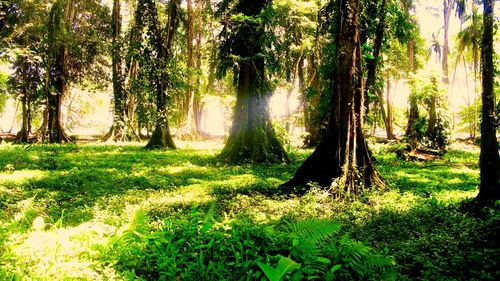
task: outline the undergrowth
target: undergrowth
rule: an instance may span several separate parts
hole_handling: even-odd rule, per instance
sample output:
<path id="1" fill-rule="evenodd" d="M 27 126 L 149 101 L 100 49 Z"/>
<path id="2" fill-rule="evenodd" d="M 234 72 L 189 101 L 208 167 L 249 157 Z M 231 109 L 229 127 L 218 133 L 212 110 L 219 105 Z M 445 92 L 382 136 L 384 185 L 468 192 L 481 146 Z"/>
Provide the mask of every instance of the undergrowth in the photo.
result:
<path id="1" fill-rule="evenodd" d="M 452 145 L 447 154 L 430 162 L 405 162 L 397 158 L 386 145 L 372 146 L 377 165 L 388 187 L 386 191 L 368 192 L 357 200 L 346 202 L 336 201 L 320 188 L 314 188 L 303 196 L 275 196 L 278 186 L 290 178 L 311 151 L 291 151 L 291 163 L 287 165 L 250 165 L 230 166 L 217 162 L 217 150 L 144 151 L 140 145 L 37 145 L 17 146 L 2 144 L 0 148 L 0 280 L 306 280 L 388 280 L 500 280 L 498 239 L 500 235 L 500 217 L 498 207 L 476 211 L 467 207 L 470 200 L 476 196 L 479 177 L 477 147 Z"/>

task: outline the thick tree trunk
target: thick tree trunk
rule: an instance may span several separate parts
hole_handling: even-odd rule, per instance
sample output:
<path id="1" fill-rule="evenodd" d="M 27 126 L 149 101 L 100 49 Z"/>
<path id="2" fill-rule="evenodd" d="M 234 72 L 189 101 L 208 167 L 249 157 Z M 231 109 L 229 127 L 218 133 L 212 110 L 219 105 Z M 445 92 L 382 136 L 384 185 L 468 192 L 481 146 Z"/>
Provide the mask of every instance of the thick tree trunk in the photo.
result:
<path id="1" fill-rule="evenodd" d="M 167 25 L 167 36 L 165 45 L 164 47 L 162 37 L 158 27 L 154 31 L 156 39 L 152 44 L 154 44 L 159 55 L 159 62 L 156 64 L 158 68 L 155 73 L 156 99 L 157 112 L 155 128 L 146 148 L 151 149 L 161 149 L 166 148 L 175 149 L 176 147 L 170 132 L 168 121 L 168 113 L 166 89 L 168 84 L 169 79 L 166 71 L 166 65 L 171 55 L 171 48 L 177 24 L 178 10 L 180 4 L 180 0 L 174 0 L 170 2 L 169 19 Z M 153 1 L 151 5 L 155 5 Z M 152 25 L 150 28 L 154 28 Z"/>
<path id="2" fill-rule="evenodd" d="M 276 137 L 270 118 L 268 110 L 268 100 L 269 94 L 266 90 L 261 78 L 264 73 L 264 63 L 263 59 L 258 59 L 251 65 L 247 63 L 241 65 L 239 72 L 237 98 L 234 115 L 232 128 L 229 137 L 221 154 L 222 158 L 229 162 L 234 163 L 252 162 L 253 163 L 276 163 L 287 162 L 288 158 L 284 150 Z"/>
<path id="3" fill-rule="evenodd" d="M 47 130 L 48 136 L 48 141 L 51 143 L 67 143 L 71 141 L 66 133 L 62 124 L 62 100 L 66 92 L 67 86 L 66 78 L 67 79 L 67 46 L 60 46 L 55 59 L 54 72 L 51 76 L 51 84 L 55 91 L 54 93 L 48 88 L 48 126 Z"/>
<path id="4" fill-rule="evenodd" d="M 382 185 L 381 180 L 373 165 L 370 152 L 363 133 L 363 99 L 364 95 L 361 65 L 361 54 L 358 29 L 359 0 L 337 1 L 339 15 L 337 23 L 337 68 L 335 76 L 334 94 L 332 102 L 330 122 L 325 136 L 311 156 L 300 167 L 293 178 L 282 186 L 287 191 L 302 192 L 294 187 L 299 186 L 303 187 L 310 182 L 317 182 L 321 187 L 329 188 L 335 196 L 342 197 L 359 194 L 366 188 Z"/>
<path id="5" fill-rule="evenodd" d="M 237 95 L 232 127 L 227 141 L 220 155 L 225 161 L 233 163 L 242 163 L 246 162 L 257 163 L 277 163 L 289 161 L 286 153 L 277 138 L 270 119 L 268 107 L 268 100 L 271 94 L 266 79 L 264 58 L 260 55 L 262 51 L 262 43 L 264 35 L 264 28 L 254 21 L 249 22 L 241 26 L 238 31 L 239 35 L 233 43 L 235 54 L 243 58 L 239 63 Z M 258 17 L 265 7 L 267 1 L 239 0 L 239 11 L 249 17 Z"/>
<path id="6" fill-rule="evenodd" d="M 68 84 L 68 48 L 65 42 L 61 42 L 57 37 L 62 35 L 60 33 L 68 32 L 74 16 L 74 1 L 67 0 L 62 8 L 62 2 L 57 2 L 53 4 L 50 14 L 49 39 L 49 48 L 48 53 L 50 62 L 46 87 L 47 103 L 48 108 L 47 129 L 44 133 L 48 135 L 48 141 L 51 143 L 66 143 L 71 141 L 67 135 L 62 124 L 62 100 L 66 92 Z M 42 139 L 47 139 L 43 135 Z"/>
<path id="7" fill-rule="evenodd" d="M 500 200 L 500 160 L 498 144 L 496 136 L 495 111 L 494 79 L 493 48 L 493 27 L 494 19 L 493 15 L 494 7 L 494 0 L 485 0 L 483 9 L 484 17 L 484 29 L 482 41 L 481 55 L 482 63 L 482 82 L 483 86 L 482 101 L 481 145 L 480 160 L 480 188 L 477 198 L 480 203 L 493 203 L 497 200 Z"/>

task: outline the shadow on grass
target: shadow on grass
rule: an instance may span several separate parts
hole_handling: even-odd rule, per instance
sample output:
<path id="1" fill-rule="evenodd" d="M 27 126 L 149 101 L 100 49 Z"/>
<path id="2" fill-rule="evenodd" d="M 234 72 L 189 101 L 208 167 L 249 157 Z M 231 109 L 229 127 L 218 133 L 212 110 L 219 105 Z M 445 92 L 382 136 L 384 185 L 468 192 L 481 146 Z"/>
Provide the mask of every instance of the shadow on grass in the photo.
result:
<path id="1" fill-rule="evenodd" d="M 451 151 L 444 158 L 429 162 L 407 162 L 398 159 L 393 155 L 378 158 L 378 167 L 385 181 L 393 188 L 397 189 L 402 192 L 406 192 L 410 191 L 416 193 L 429 195 L 434 192 L 446 191 L 475 191 L 479 183 L 479 169 L 477 163 L 479 155 L 475 152 L 464 152 Z"/>
<path id="2" fill-rule="evenodd" d="M 237 194 L 249 194 L 274 188 L 289 177 L 294 167 L 285 165 L 255 165 L 229 166 L 219 163 L 213 151 L 180 150 L 174 151 L 149 151 L 136 146 L 50 146 L 14 147 L 0 150 L 0 169 L 10 166 L 15 170 L 25 170 L 42 171 L 41 176 L 23 180 L 18 183 L 4 182 L 4 185 L 18 190 L 18 199 L 33 198 L 39 210 L 43 210 L 54 222 L 64 215 L 67 225 L 74 225 L 88 221 L 93 218 L 96 206 L 100 208 L 119 208 L 115 212 L 123 211 L 125 207 L 124 201 L 137 204 L 155 197 L 155 200 L 175 205 L 175 201 L 159 197 L 177 198 L 182 201 L 182 205 L 188 207 L 191 198 L 193 205 L 205 202 L 211 197 L 220 203 L 222 208 L 230 198 Z"/>
<path id="3" fill-rule="evenodd" d="M 402 279 L 419 280 L 500 280 L 500 262 L 498 258 L 500 254 L 500 244 L 497 239 L 500 235 L 500 217 L 490 216 L 483 219 L 476 217 L 463 210 L 464 202 L 446 205 L 432 198 L 425 200 L 421 200 L 406 211 L 384 208 L 374 215 L 364 224 L 349 227 L 354 238 L 363 241 L 369 241 L 371 245 L 379 249 L 388 248 L 391 255 L 395 256 L 398 266 L 398 272 L 402 275 Z"/>

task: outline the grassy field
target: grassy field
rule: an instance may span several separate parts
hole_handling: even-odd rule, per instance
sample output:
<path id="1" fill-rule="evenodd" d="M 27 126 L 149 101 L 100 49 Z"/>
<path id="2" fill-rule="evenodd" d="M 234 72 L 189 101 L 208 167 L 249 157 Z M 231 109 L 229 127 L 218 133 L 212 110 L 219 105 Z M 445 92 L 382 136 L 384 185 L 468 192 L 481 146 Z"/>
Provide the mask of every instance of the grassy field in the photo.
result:
<path id="1" fill-rule="evenodd" d="M 311 151 L 291 151 L 291 163 L 287 165 L 253 165 L 229 166 L 219 162 L 216 156 L 220 150 L 187 148 L 175 151 L 145 151 L 141 144 L 121 145 L 38 145 L 16 146 L 3 143 L 0 147 L 0 280 L 227 280 L 272 280 L 294 279 L 315 278 L 319 280 L 377 279 L 420 280 L 500 280 L 500 264 L 498 243 L 500 214 L 497 209 L 482 210 L 481 215 L 473 215 L 466 202 L 476 196 L 479 179 L 477 147 L 455 144 L 446 155 L 432 162 L 405 162 L 397 159 L 386 145 L 373 145 L 378 167 L 387 184 L 387 189 L 366 193 L 362 198 L 340 202 L 314 186 L 309 193 L 301 197 L 273 195 L 280 184 L 289 178 Z M 310 240 L 299 231 L 304 230 L 322 239 Z"/>

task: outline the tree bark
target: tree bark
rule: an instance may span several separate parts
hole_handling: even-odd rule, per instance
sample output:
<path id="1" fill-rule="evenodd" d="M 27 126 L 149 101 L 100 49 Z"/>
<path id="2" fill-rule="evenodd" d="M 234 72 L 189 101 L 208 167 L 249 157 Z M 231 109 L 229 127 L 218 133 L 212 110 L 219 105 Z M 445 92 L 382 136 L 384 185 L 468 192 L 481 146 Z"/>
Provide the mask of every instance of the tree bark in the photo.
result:
<path id="1" fill-rule="evenodd" d="M 334 77 L 334 93 L 331 106 L 331 115 L 327 131 L 325 136 L 313 153 L 302 165 L 297 171 L 294 177 L 282 186 L 286 192 L 304 192 L 294 187 L 303 186 L 311 182 L 318 183 L 321 187 L 328 188 L 337 197 L 343 197 L 360 194 L 363 190 L 383 184 L 373 165 L 370 152 L 363 133 L 363 102 L 364 96 L 361 63 L 361 54 L 358 27 L 359 0 L 337 1 L 337 15 L 341 15 L 337 18 L 337 53 L 336 60 L 337 68 Z"/>
<path id="2" fill-rule="evenodd" d="M 493 203 L 497 200 L 500 200 L 500 160 L 498 144 L 496 136 L 496 126 L 494 85 L 493 42 L 493 29 L 494 19 L 493 15 L 494 7 L 494 0 L 484 0 L 483 15 L 484 29 L 482 41 L 481 55 L 482 63 L 482 84 L 483 88 L 482 101 L 481 145 L 480 160 L 480 184 L 479 193 L 476 199 L 481 203 Z"/>
<path id="3" fill-rule="evenodd" d="M 261 23 L 250 21 L 238 27 L 239 36 L 236 36 L 232 44 L 234 54 L 242 58 L 239 64 L 238 74 L 237 98 L 235 107 L 232 127 L 227 141 L 220 155 L 221 158 L 230 163 L 242 163 L 246 162 L 257 163 L 275 163 L 288 162 L 288 158 L 274 131 L 269 114 L 268 101 L 270 94 L 269 86 L 265 76 L 265 62 L 262 53 L 262 43 L 265 33 L 264 28 Z M 258 17 L 269 1 L 240 0 L 238 6 L 239 11 L 248 17 Z"/>

